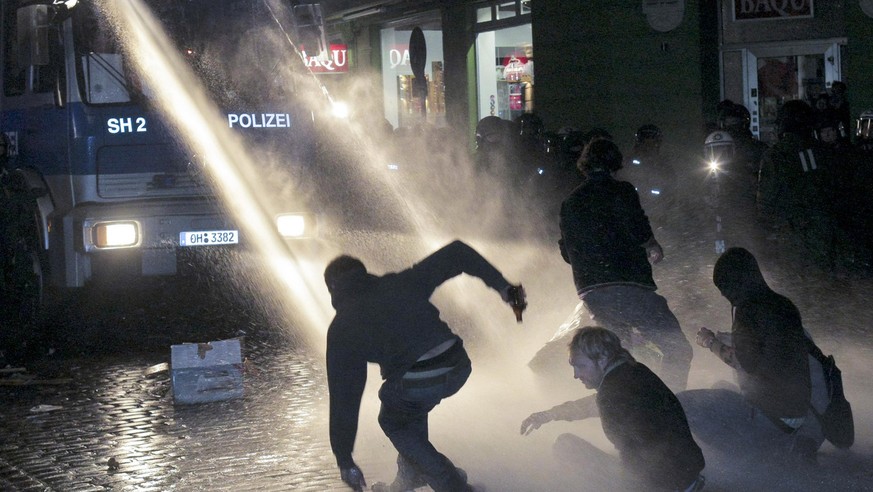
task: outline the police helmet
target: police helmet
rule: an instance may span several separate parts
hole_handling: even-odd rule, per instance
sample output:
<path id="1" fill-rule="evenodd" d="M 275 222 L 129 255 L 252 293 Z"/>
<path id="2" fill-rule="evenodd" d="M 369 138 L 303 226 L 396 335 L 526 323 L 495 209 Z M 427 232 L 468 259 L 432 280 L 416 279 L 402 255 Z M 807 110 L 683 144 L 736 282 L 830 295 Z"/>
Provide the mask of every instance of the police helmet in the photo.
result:
<path id="1" fill-rule="evenodd" d="M 873 109 L 862 112 L 856 122 L 856 137 L 860 140 L 864 140 L 866 141 L 873 140 Z"/>
<path id="2" fill-rule="evenodd" d="M 748 109 L 744 105 L 734 103 L 726 106 L 720 111 L 718 124 L 721 129 L 726 130 L 730 132 L 740 130 L 748 130 L 751 124 L 751 115 Z"/>
<path id="3" fill-rule="evenodd" d="M 496 116 L 487 116 L 480 120 L 476 128 L 476 137 L 477 149 L 482 149 L 488 146 L 498 144 L 502 141 L 507 129 L 505 121 Z"/>
<path id="4" fill-rule="evenodd" d="M 825 111 L 815 116 L 813 128 L 815 136 L 818 140 L 822 140 L 822 133 L 827 129 L 833 129 L 836 137 L 845 137 L 845 130 L 842 123 L 833 111 Z"/>
<path id="5" fill-rule="evenodd" d="M 662 133 L 659 127 L 653 124 L 645 124 L 638 128 L 635 134 L 636 143 L 641 143 L 646 140 L 654 140 L 659 144 L 662 140 Z"/>
<path id="6" fill-rule="evenodd" d="M 530 138 L 538 138 L 542 136 L 544 129 L 544 125 L 542 119 L 537 115 L 533 113 L 524 113 L 517 118 L 516 121 L 518 128 L 519 135 Z"/>
<path id="7" fill-rule="evenodd" d="M 570 156 L 574 161 L 578 158 L 586 144 L 583 133 L 574 127 L 563 127 L 558 130 L 559 148 L 560 152 L 566 156 Z"/>
<path id="8" fill-rule="evenodd" d="M 718 130 L 710 133 L 706 138 L 704 144 L 704 155 L 706 159 L 713 167 L 727 163 L 733 160 L 735 152 L 735 142 L 728 132 L 722 130 Z"/>
<path id="9" fill-rule="evenodd" d="M 602 128 L 595 127 L 582 134 L 582 138 L 583 146 L 588 144 L 594 140 L 597 139 L 613 140 L 612 135 L 606 130 Z"/>

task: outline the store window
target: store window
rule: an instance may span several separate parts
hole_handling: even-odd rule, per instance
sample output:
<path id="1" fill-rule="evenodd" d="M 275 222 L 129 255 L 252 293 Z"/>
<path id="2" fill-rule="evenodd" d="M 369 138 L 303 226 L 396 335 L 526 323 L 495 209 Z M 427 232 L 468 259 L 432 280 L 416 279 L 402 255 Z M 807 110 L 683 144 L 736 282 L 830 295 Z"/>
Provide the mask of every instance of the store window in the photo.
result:
<path id="1" fill-rule="evenodd" d="M 415 26 L 382 29 L 381 36 L 383 93 L 385 117 L 395 128 L 417 126 L 425 123 L 437 127 L 445 126 L 445 97 L 442 34 L 440 26 L 431 24 L 421 24 L 425 39 L 427 51 L 425 70 L 425 78 L 427 82 L 427 92 L 422 94 L 413 83 L 414 78 L 410 64 L 409 43 L 412 30 Z"/>
<path id="2" fill-rule="evenodd" d="M 776 121 L 779 108 L 787 101 L 798 99 L 810 101 L 816 96 L 826 92 L 825 65 L 824 55 L 820 54 L 785 56 L 762 58 L 757 59 L 758 94 L 761 111 L 761 131 L 760 138 L 767 142 L 773 142 L 777 140 L 777 128 Z"/>
<path id="3" fill-rule="evenodd" d="M 528 23 L 479 33 L 476 39 L 479 119 L 489 116 L 496 116 L 508 120 L 513 120 L 522 114 L 534 111 L 534 63 L 531 25 Z M 497 5 L 491 14 L 496 16 L 500 12 Z M 485 14 L 480 8 L 479 15 Z"/>

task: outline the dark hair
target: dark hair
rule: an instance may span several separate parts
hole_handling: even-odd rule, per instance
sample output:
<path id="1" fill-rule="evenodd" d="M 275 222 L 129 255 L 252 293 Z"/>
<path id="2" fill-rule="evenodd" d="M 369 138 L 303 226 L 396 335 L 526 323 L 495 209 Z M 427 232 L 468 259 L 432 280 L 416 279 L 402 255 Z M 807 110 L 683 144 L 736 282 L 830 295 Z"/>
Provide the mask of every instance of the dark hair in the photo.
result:
<path id="1" fill-rule="evenodd" d="M 328 264 L 324 272 L 324 279 L 329 291 L 332 293 L 338 279 L 349 272 L 358 270 L 366 273 L 366 267 L 359 259 L 348 255 L 342 255 L 337 257 Z"/>
<path id="2" fill-rule="evenodd" d="M 577 163 L 577 167 L 583 174 L 588 175 L 591 171 L 600 170 L 605 170 L 611 172 L 615 172 L 622 168 L 622 164 L 623 156 L 615 143 L 610 140 L 596 138 L 586 145 Z"/>

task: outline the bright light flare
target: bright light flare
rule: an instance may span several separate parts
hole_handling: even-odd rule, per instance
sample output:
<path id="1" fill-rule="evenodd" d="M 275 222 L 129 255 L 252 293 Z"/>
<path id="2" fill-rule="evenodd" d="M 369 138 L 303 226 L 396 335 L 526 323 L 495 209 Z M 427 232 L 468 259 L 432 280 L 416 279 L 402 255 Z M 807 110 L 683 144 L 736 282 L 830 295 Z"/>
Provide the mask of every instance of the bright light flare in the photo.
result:
<path id="1" fill-rule="evenodd" d="M 347 104 L 343 102 L 339 101 L 333 101 L 332 103 L 331 112 L 334 117 L 342 119 L 347 119 L 350 114 L 350 110 Z"/>
<path id="2" fill-rule="evenodd" d="M 307 232 L 307 220 L 305 215 L 301 214 L 281 214 L 276 217 L 276 226 L 280 235 L 287 238 L 299 238 L 305 236 Z"/>
<path id="3" fill-rule="evenodd" d="M 321 279 L 305 275 L 277 230 L 271 216 L 265 213 L 265 194 L 257 188 L 258 179 L 262 179 L 250 155 L 243 147 L 238 135 L 228 129 L 219 110 L 209 98 L 149 10 L 140 0 L 131 0 L 123 2 L 107 2 L 120 29 L 121 39 L 127 44 L 139 71 L 154 89 L 160 108 L 179 134 L 183 136 L 191 147 L 201 152 L 207 169 L 221 189 L 224 200 L 245 231 L 260 258 L 266 262 L 276 291 L 284 293 L 302 319 L 310 335 L 315 335 L 328 324 L 327 306 L 316 293 L 322 289 Z"/>
<path id="4" fill-rule="evenodd" d="M 720 165 L 719 161 L 715 160 L 712 160 L 708 162 L 708 167 L 710 171 L 710 172 L 715 173 L 719 171 L 720 169 Z"/>

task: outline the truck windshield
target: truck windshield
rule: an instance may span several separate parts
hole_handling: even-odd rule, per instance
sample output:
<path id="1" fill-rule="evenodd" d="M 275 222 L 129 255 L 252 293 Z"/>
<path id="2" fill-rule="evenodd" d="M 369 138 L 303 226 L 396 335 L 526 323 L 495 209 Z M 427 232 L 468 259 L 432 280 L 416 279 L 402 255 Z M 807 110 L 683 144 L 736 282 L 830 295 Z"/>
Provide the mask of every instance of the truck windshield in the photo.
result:
<path id="1" fill-rule="evenodd" d="M 173 43 L 178 55 L 183 57 L 215 101 L 223 108 L 254 107 L 286 98 L 293 89 L 292 67 L 301 66 L 301 61 L 285 43 L 270 13 L 261 0 L 147 0 L 147 4 Z M 84 102 L 91 104 L 116 104 L 149 98 L 150 92 L 130 62 L 130 47 L 121 42 L 103 12 L 91 3 L 82 3 L 73 15 L 77 73 Z"/>

